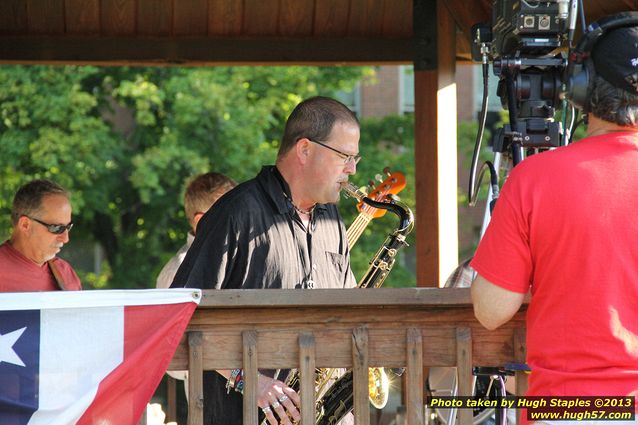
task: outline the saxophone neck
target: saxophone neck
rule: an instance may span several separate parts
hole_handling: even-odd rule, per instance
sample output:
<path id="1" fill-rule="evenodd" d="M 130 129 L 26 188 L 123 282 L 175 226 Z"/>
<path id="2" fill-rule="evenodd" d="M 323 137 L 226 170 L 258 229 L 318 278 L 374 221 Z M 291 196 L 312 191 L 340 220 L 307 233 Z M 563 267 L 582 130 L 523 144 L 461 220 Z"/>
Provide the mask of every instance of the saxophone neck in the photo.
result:
<path id="1" fill-rule="evenodd" d="M 398 233 L 404 236 L 411 232 L 414 224 L 414 216 L 412 210 L 406 205 L 397 202 L 393 203 L 395 210 L 392 210 L 395 214 L 399 216 L 400 222 L 399 226 L 396 231 Z"/>
<path id="2" fill-rule="evenodd" d="M 358 201 L 363 201 L 363 200 L 366 196 L 367 195 L 363 192 L 356 186 L 350 182 L 346 182 L 346 183 L 342 188 L 342 189 L 348 197 L 354 198 Z"/>
<path id="3" fill-rule="evenodd" d="M 406 236 L 412 229 L 414 221 L 414 215 L 410 208 L 406 205 L 397 201 L 383 202 L 373 200 L 367 197 L 368 196 L 352 183 L 347 182 L 342 188 L 346 195 L 366 204 L 374 208 L 386 210 L 390 211 L 399 217 L 400 221 L 399 226 L 396 231 Z"/>

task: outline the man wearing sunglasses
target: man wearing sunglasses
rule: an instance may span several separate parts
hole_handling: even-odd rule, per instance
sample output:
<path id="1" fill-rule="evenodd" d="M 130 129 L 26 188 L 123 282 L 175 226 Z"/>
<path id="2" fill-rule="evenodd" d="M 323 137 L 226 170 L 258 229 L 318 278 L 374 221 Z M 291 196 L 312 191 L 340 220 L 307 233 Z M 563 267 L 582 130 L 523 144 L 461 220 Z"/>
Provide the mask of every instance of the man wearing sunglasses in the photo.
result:
<path id="1" fill-rule="evenodd" d="M 288 118 L 275 166 L 264 166 L 257 177 L 239 185 L 215 203 L 199 222 L 195 239 L 174 279 L 172 287 L 193 287 L 206 289 L 335 288 L 353 287 L 357 284 L 351 271 L 346 231 L 336 206 L 342 187 L 355 172 L 359 158 L 360 125 L 353 112 L 336 100 L 324 97 L 314 97 L 299 103 Z M 230 371 L 206 372 L 204 376 L 204 425 L 242 425 L 242 396 L 243 380 L 241 369 Z M 270 425 L 280 424 L 289 425 L 300 419 L 298 394 L 284 383 L 285 375 L 274 378 L 272 371 L 260 371 L 257 403 Z"/>
<path id="2" fill-rule="evenodd" d="M 0 292 L 16 292 L 66 290 L 81 290 L 80 280 L 70 264 L 55 256 L 69 240 L 69 232 L 73 225 L 71 218 L 72 210 L 67 191 L 52 181 L 44 180 L 35 180 L 20 187 L 14 198 L 11 213 L 13 228 L 10 239 L 0 246 Z"/>

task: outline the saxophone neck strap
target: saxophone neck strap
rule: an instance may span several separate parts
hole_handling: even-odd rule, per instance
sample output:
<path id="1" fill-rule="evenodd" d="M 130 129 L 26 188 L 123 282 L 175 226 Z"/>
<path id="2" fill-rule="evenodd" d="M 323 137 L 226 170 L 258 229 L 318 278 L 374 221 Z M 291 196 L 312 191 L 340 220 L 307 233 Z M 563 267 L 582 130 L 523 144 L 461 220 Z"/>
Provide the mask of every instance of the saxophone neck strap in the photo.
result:
<path id="1" fill-rule="evenodd" d="M 59 289 L 62 290 L 67 290 L 64 280 L 55 263 L 54 260 L 48 260 L 47 263 L 50 270 Z"/>

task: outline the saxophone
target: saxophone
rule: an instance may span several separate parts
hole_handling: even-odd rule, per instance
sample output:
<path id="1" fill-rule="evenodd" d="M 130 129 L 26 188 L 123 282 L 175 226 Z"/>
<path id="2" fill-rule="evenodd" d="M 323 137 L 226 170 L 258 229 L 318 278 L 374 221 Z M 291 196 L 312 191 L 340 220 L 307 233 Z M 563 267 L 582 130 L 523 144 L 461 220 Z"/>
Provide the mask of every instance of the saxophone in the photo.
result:
<path id="1" fill-rule="evenodd" d="M 399 217 L 399 225 L 396 230 L 389 234 L 384 243 L 372 259 L 368 270 L 356 286 L 362 288 L 377 288 L 381 286 L 392 269 L 399 249 L 408 245 L 405 237 L 412 231 L 414 223 L 414 217 L 410 208 L 393 200 L 386 202 L 374 201 L 350 182 L 342 188 L 347 195 L 376 208 L 391 211 Z M 352 373 L 348 372 L 334 382 L 334 375 L 337 369 L 318 369 L 316 373 L 315 388 L 319 398 L 316 411 L 316 425 L 329 425 L 336 424 L 353 409 L 353 402 L 352 398 L 353 390 Z M 384 368 L 374 367 L 369 369 L 369 398 L 372 405 L 379 409 L 383 408 L 388 401 L 389 379 Z M 298 392 L 299 386 L 299 371 L 294 371 L 288 377 L 286 384 Z"/>
<path id="2" fill-rule="evenodd" d="M 395 201 L 387 202 L 381 202 L 370 199 L 354 185 L 348 183 L 344 188 L 346 194 L 375 208 L 384 209 L 392 212 L 399 217 L 399 225 L 395 231 L 389 234 L 383 244 L 373 258 L 367 271 L 358 284 L 358 288 L 378 288 L 382 285 L 392 269 L 399 249 L 408 245 L 405 238 L 412 231 L 414 223 L 414 217 L 410 208 Z M 369 369 L 369 382 L 368 386 L 370 403 L 377 409 L 383 408 L 387 402 L 388 398 L 390 381 L 383 367 L 374 367 Z M 329 393 L 319 401 L 328 423 L 337 423 L 335 416 L 340 415 L 330 415 L 331 409 L 326 405 L 334 404 L 337 400 Z M 344 393 L 338 386 L 343 386 L 342 380 L 350 382 L 345 387 L 352 386 L 352 374 L 347 374 L 334 385 L 336 393 Z M 350 390 L 349 402 L 350 408 L 347 413 L 352 409 L 352 394 Z M 344 406 L 341 402 L 336 407 L 342 411 Z"/>
<path id="3" fill-rule="evenodd" d="M 375 208 L 389 210 L 398 216 L 400 221 L 396 230 L 388 235 L 384 243 L 371 261 L 369 269 L 358 284 L 358 288 L 377 288 L 381 286 L 387 277 L 395 262 L 397 253 L 400 248 L 408 245 L 405 239 L 412 230 L 414 225 L 414 217 L 412 212 L 409 207 L 396 201 L 385 202 L 381 202 L 370 199 L 353 184 L 349 183 L 344 186 L 343 190 L 350 196 Z"/>

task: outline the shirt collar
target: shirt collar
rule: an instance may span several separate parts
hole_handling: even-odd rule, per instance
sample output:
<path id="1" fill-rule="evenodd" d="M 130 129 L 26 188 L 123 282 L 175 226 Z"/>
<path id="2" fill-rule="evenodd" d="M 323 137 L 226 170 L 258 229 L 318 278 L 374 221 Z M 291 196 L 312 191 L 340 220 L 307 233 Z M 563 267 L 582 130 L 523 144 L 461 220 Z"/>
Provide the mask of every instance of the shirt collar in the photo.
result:
<path id="1" fill-rule="evenodd" d="M 289 200 L 293 198 L 292 197 L 289 186 L 279 171 L 275 166 L 264 166 L 258 175 L 257 179 L 273 204 L 274 204 L 279 214 L 288 214 L 292 207 Z M 324 204 L 317 204 L 315 208 L 315 212 L 326 210 L 327 206 Z"/>

